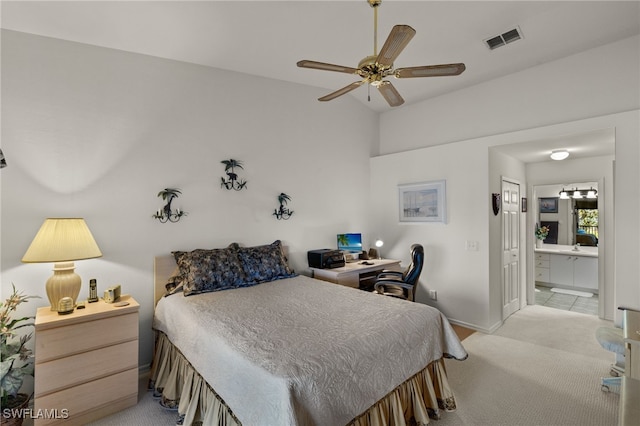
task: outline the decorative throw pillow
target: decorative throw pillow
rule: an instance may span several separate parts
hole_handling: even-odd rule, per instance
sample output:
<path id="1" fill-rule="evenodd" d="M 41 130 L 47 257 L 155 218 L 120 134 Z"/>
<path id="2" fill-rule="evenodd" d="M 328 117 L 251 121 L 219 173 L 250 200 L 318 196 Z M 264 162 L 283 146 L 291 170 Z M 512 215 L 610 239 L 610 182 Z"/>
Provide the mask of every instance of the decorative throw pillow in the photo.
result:
<path id="1" fill-rule="evenodd" d="M 279 279 L 292 277 L 296 275 L 289 267 L 283 252 L 280 240 L 276 240 L 273 244 L 251 247 L 238 247 L 238 255 L 249 284 L 255 284 Z"/>
<path id="2" fill-rule="evenodd" d="M 172 251 L 180 272 L 176 277 L 175 284 L 176 288 L 182 284 L 184 296 L 207 292 L 217 291 L 240 287 L 247 281 L 243 268 L 238 259 L 237 245 L 235 243 L 226 248 L 218 249 L 197 249 L 190 252 Z"/>

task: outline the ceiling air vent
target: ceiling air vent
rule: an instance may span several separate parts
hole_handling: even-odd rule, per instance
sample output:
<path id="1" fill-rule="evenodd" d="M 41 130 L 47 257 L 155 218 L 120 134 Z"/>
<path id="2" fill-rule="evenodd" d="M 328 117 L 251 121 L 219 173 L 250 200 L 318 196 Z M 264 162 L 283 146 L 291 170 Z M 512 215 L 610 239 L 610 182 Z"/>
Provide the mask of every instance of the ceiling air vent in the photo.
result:
<path id="1" fill-rule="evenodd" d="M 492 50 L 523 38 L 522 34 L 519 28 L 517 27 L 501 34 L 484 40 L 485 43 L 490 50 Z"/>

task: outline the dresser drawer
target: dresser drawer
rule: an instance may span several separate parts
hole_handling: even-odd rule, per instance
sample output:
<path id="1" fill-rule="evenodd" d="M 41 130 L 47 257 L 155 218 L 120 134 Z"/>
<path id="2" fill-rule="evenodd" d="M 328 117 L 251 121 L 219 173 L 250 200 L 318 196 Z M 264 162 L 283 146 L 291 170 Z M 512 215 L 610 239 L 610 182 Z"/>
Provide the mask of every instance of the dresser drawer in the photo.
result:
<path id="1" fill-rule="evenodd" d="M 35 383 L 35 396 L 40 397 L 55 391 L 67 388 L 99 378 L 104 377 L 127 370 L 137 368 L 138 362 L 138 340 L 133 340 L 124 343 L 98 349 L 88 352 L 37 364 L 35 373 L 38 379 Z"/>
<path id="2" fill-rule="evenodd" d="M 113 412 L 114 407 L 122 408 L 137 404 L 138 380 L 138 368 L 125 371 L 42 397 L 36 398 L 35 403 L 35 412 L 46 409 L 50 413 L 55 413 L 59 414 L 59 419 L 37 418 L 35 424 L 38 426 L 47 424 L 58 423 L 67 425 L 81 425 L 104 415 L 101 410 L 104 408 Z M 60 418 L 65 416 L 69 418 Z"/>
<path id="3" fill-rule="evenodd" d="M 549 254 L 547 253 L 535 253 L 535 260 L 536 262 L 541 261 L 549 261 Z"/>
<path id="4" fill-rule="evenodd" d="M 549 268 L 549 260 L 540 260 L 536 259 L 535 263 L 535 267 L 538 268 Z"/>
<path id="5" fill-rule="evenodd" d="M 41 363 L 78 353 L 84 352 L 120 343 L 138 339 L 138 312 L 70 325 L 38 331 L 36 335 L 35 347 L 36 363 Z"/>
<path id="6" fill-rule="evenodd" d="M 549 282 L 549 276 L 550 276 L 548 268 L 536 268 L 535 273 L 535 281 L 545 282 Z"/>

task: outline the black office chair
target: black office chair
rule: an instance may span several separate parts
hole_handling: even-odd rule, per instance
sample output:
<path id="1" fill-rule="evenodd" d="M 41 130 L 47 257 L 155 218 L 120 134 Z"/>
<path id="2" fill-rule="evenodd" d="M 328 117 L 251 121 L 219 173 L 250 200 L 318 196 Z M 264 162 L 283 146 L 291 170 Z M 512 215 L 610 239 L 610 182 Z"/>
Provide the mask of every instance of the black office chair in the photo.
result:
<path id="1" fill-rule="evenodd" d="M 377 277 L 374 286 L 375 291 L 379 294 L 390 296 L 412 301 L 415 301 L 415 291 L 424 263 L 424 250 L 422 245 L 414 243 L 411 247 L 411 263 L 404 272 L 396 271 L 383 271 Z"/>

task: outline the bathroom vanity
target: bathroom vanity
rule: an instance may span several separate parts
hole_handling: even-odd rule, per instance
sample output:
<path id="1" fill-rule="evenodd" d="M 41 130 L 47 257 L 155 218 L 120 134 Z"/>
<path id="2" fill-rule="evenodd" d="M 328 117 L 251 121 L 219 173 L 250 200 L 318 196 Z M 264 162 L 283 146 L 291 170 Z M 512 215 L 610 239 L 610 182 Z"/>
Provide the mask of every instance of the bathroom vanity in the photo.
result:
<path id="1" fill-rule="evenodd" d="M 598 289 L 598 247 L 577 247 L 564 245 L 545 244 L 540 248 L 535 248 L 535 282 L 549 286 L 559 286 L 578 290 L 582 289 L 597 293 Z"/>

